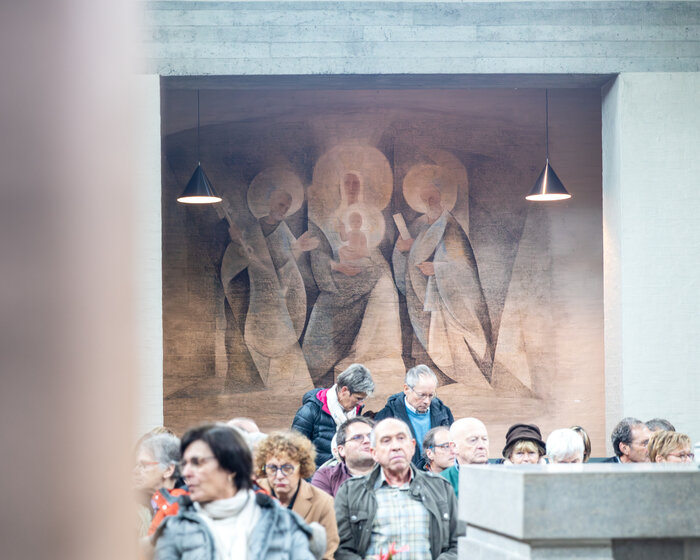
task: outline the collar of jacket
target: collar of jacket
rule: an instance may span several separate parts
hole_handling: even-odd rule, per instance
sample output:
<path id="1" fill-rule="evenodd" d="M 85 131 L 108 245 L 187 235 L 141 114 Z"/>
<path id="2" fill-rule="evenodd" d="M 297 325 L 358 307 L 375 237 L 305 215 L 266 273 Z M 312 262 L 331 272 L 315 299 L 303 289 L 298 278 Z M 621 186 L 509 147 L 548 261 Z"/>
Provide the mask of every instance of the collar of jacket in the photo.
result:
<path id="1" fill-rule="evenodd" d="M 411 479 L 409 482 L 409 488 L 412 495 L 417 496 L 421 495 L 422 482 L 419 480 L 419 476 L 425 473 L 420 473 L 412 463 L 410 463 L 409 467 L 411 471 Z M 373 492 L 375 484 L 380 476 L 381 470 L 381 465 L 377 464 L 371 472 L 367 475 L 365 475 L 366 480 L 365 483 L 366 489 Z"/>

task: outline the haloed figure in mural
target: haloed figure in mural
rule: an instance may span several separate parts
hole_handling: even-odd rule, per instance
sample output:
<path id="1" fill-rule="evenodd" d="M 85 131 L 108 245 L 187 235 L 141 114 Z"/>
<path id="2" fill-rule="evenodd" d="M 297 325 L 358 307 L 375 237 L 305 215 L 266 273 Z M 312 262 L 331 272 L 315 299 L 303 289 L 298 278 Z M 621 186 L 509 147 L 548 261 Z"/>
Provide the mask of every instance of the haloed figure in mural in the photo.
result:
<path id="1" fill-rule="evenodd" d="M 312 378 L 317 386 L 332 384 L 334 372 L 341 371 L 353 362 L 361 363 L 369 368 L 379 388 L 396 371 L 405 371 L 401 355 L 401 335 L 399 318 L 398 297 L 389 266 L 379 247 L 384 240 L 386 225 L 381 211 L 389 203 L 393 181 L 390 167 L 384 155 L 375 148 L 357 145 L 339 145 L 323 155 L 315 167 L 313 181 L 309 195 L 309 231 L 321 241 L 318 248 L 311 253 L 311 263 L 314 279 L 320 292 L 310 316 L 303 343 L 303 350 Z"/>
<path id="2" fill-rule="evenodd" d="M 446 177 L 441 175 L 439 166 L 421 165 L 410 170 L 404 181 L 404 196 L 411 207 L 422 213 L 409 227 L 397 240 L 393 256 L 394 269 L 398 287 L 405 296 L 410 319 L 416 338 L 437 366 L 452 379 L 467 386 L 489 388 L 492 376 L 493 354 L 491 323 L 473 250 L 466 232 L 450 211 L 457 195 L 455 185 L 445 185 Z"/>
<path id="3" fill-rule="evenodd" d="M 298 210 L 303 200 L 303 188 L 297 177 L 289 171 L 273 169 L 259 173 L 248 189 L 248 203 L 252 214 L 257 218 L 242 231 L 237 228 L 233 219 L 229 219 L 230 224 L 231 242 L 227 248 L 222 263 L 221 277 L 227 297 L 236 297 L 229 293 L 229 282 L 247 267 L 250 284 L 249 300 L 245 323 L 244 339 L 263 382 L 268 387 L 294 388 L 311 387 L 310 378 L 299 344 L 306 317 L 306 294 L 303 280 L 296 262 L 302 253 L 316 247 L 319 242 L 306 232 L 296 239 L 285 222 L 284 217 Z"/>

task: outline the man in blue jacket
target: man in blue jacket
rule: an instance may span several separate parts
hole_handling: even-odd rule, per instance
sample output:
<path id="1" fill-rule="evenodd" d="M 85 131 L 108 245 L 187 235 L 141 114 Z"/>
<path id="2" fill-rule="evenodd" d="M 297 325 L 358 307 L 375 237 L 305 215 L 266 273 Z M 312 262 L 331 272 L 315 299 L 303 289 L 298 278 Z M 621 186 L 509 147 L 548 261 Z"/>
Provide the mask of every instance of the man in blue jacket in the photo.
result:
<path id="1" fill-rule="evenodd" d="M 390 396 L 384 408 L 376 414 L 375 418 L 377 422 L 386 418 L 397 418 L 405 422 L 410 427 L 413 437 L 417 443 L 413 457 L 411 462 L 419 469 L 423 469 L 425 460 L 422 445 L 426 433 L 432 428 L 440 426 L 451 426 L 454 420 L 451 410 L 436 396 L 438 381 L 433 371 L 428 366 L 420 364 L 410 369 L 406 374 L 403 392 Z"/>

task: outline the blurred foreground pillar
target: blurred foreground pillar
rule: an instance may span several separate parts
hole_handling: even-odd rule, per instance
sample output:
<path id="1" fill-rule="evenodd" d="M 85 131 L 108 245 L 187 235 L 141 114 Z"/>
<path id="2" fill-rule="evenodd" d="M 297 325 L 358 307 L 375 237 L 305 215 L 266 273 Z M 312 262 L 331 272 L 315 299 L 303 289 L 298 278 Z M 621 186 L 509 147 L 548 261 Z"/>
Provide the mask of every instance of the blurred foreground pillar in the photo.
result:
<path id="1" fill-rule="evenodd" d="M 0 11 L 0 261 L 0 356 L 2 383 L 0 394 L 1 487 L 3 503 L 0 526 L 3 559 L 104 560 L 134 558 L 132 509 L 129 485 L 132 440 L 134 367 L 133 247 L 130 128 L 130 99 L 133 52 L 133 9 L 130 1 L 94 0 L 31 0 L 24 2 L 4 2 Z"/>

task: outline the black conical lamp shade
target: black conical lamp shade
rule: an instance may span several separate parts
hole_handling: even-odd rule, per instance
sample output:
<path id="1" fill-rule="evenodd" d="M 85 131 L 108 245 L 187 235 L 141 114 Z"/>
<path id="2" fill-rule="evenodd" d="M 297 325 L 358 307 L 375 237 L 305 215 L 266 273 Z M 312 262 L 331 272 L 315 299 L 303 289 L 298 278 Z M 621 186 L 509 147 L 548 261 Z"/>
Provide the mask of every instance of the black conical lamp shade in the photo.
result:
<path id="1" fill-rule="evenodd" d="M 205 204 L 221 202 L 223 199 L 216 194 L 209 180 L 200 164 L 198 164 L 182 195 L 176 200 L 179 202 L 193 204 Z"/>
<path id="2" fill-rule="evenodd" d="M 564 186 L 547 159 L 545 167 L 539 176 L 530 192 L 526 197 L 527 200 L 538 201 L 551 201 L 562 200 L 572 198 Z"/>

